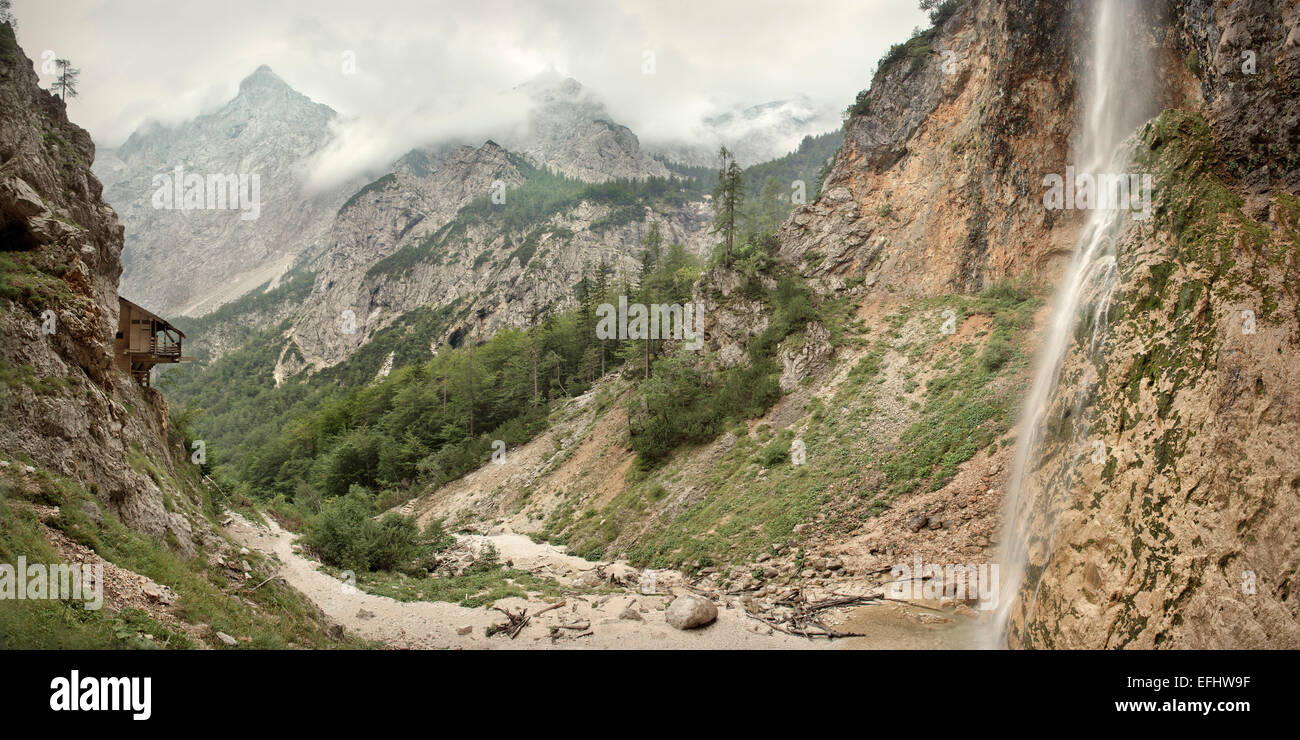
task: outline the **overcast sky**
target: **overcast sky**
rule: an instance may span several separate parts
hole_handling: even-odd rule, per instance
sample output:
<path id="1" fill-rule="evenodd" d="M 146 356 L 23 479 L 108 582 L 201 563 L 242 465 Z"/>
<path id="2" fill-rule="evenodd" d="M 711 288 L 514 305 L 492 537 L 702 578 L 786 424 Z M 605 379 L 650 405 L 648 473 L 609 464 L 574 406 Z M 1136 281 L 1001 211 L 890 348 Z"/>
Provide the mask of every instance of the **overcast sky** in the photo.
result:
<path id="1" fill-rule="evenodd" d="M 874 65 L 890 44 L 905 40 L 913 28 L 929 24 L 915 0 L 573 0 L 471 0 L 13 0 L 20 43 L 40 73 L 42 54 L 48 49 L 81 69 L 81 95 L 68 106 L 71 119 L 88 129 L 100 146 L 116 147 L 144 121 L 178 122 L 219 106 L 235 94 L 240 80 L 265 63 L 294 88 L 342 113 L 358 146 L 367 140 L 381 157 L 421 143 L 434 131 L 472 128 L 476 118 L 492 115 L 487 101 L 551 66 L 602 96 L 614 118 L 648 141 L 685 137 L 700 117 L 738 103 L 748 105 L 804 94 L 815 104 L 842 111 L 869 81 Z M 342 74 L 342 60 L 347 50 L 355 53 L 356 74 Z M 642 73 L 647 51 L 653 52 L 654 75 Z"/>

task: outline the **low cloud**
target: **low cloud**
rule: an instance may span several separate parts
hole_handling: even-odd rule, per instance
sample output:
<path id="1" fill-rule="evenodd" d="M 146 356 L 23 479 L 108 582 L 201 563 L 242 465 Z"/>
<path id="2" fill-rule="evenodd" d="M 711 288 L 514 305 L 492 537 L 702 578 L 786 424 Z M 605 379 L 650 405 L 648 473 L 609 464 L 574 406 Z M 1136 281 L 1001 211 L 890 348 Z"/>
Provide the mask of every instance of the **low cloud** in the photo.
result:
<path id="1" fill-rule="evenodd" d="M 522 115 L 511 89 L 551 65 L 601 96 L 614 120 L 629 126 L 646 142 L 682 140 L 698 135 L 700 119 L 740 106 L 803 95 L 819 110 L 842 110 L 868 82 L 878 57 L 926 19 L 913 0 L 842 0 L 809 4 L 752 0 L 672 0 L 567 2 L 560 0 L 490 0 L 470 3 L 417 0 L 319 0 L 267 3 L 263 0 L 165 4 L 144 0 L 15 0 L 19 40 L 40 71 L 40 53 L 48 48 L 82 69 L 82 96 L 70 102 L 70 117 L 88 128 L 100 146 L 116 147 L 145 122 L 176 123 L 213 109 L 233 97 L 242 78 L 264 63 L 300 92 L 340 112 L 339 144 L 323 156 L 313 182 L 321 185 L 379 169 L 413 147 L 448 138 L 476 144 L 519 125 Z M 355 73 L 344 72 L 345 51 L 355 60 Z"/>

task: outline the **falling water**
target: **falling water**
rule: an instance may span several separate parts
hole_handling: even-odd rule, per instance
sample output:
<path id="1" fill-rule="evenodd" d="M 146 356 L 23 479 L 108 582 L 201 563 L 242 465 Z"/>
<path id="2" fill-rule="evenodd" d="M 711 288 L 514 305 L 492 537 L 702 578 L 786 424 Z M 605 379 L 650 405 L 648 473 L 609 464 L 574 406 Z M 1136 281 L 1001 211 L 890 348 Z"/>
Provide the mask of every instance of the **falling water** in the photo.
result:
<path id="1" fill-rule="evenodd" d="M 1034 381 L 1022 411 L 1021 432 L 1009 481 L 1000 552 L 1001 587 L 997 610 L 986 634 L 989 647 L 1005 646 L 1012 613 L 1023 586 L 1037 587 L 1037 576 L 1053 546 L 1054 524 L 1075 481 L 1078 464 L 1088 455 L 1087 431 L 1079 420 L 1088 395 L 1087 383 L 1071 382 L 1074 398 L 1056 399 L 1063 367 L 1081 326 L 1090 329 L 1086 345 L 1075 349 L 1092 356 L 1104 345 L 1110 301 L 1117 280 L 1115 242 L 1127 221 L 1128 212 L 1117 208 L 1089 210 L 1076 250 L 1056 295 L 1046 341 L 1038 356 Z M 1095 0 L 1090 51 L 1091 71 L 1083 86 L 1084 114 L 1077 132 L 1077 173 L 1127 173 L 1131 153 L 1124 140 L 1150 115 L 1149 64 L 1134 21 L 1132 0 Z M 1048 422 L 1070 406 L 1073 425 L 1056 469 L 1041 471 Z M 1054 398 L 1065 407 L 1052 414 Z"/>

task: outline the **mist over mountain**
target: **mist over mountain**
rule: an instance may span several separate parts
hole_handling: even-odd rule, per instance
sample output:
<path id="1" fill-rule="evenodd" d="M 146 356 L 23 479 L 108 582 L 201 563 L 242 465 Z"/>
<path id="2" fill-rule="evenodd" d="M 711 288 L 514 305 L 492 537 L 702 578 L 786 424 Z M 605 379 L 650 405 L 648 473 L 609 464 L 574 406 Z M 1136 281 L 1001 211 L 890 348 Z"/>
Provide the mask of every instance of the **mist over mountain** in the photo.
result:
<path id="1" fill-rule="evenodd" d="M 397 243 L 356 254 L 340 246 L 357 227 L 342 217 L 364 192 L 386 193 L 388 217 L 406 225 L 394 236 L 411 240 L 438 227 L 474 198 L 486 195 L 496 179 L 477 180 L 462 170 L 452 151 L 496 140 L 531 164 L 579 181 L 592 183 L 670 177 L 668 168 L 642 148 L 635 133 L 614 121 L 598 95 L 551 68 L 499 96 L 498 103 L 516 109 L 485 125 L 484 139 L 436 141 L 405 153 L 383 172 L 322 187 L 321 172 L 348 143 L 339 133 L 346 128 L 333 110 L 300 94 L 264 65 L 243 81 L 237 96 L 218 110 L 177 126 L 151 125 L 132 135 L 119 149 L 104 150 L 94 166 L 105 182 L 106 198 L 117 207 L 127 228 L 123 292 L 171 314 L 201 316 L 256 288 L 275 285 L 295 264 L 305 270 L 331 272 L 325 265 L 362 266 L 389 255 Z M 815 119 L 806 106 L 783 104 L 757 107 L 711 119 L 702 142 L 688 148 L 696 162 L 711 162 L 721 137 L 742 133 L 751 157 L 782 146 Z M 255 209 L 184 208 L 185 198 L 159 208 L 160 178 L 175 179 L 178 166 L 183 176 L 258 175 L 260 201 Z M 437 172 L 436 181 L 461 183 L 455 196 L 428 179 Z M 509 186 L 518 182 L 518 174 L 499 180 Z M 466 180 L 478 182 L 474 189 L 465 189 Z M 450 158 L 452 172 L 441 172 Z"/>
<path id="2" fill-rule="evenodd" d="M 652 152 L 670 161 L 688 165 L 711 167 L 716 166 L 719 147 L 726 146 L 742 166 L 750 166 L 774 159 L 795 150 L 804 137 L 836 130 L 841 126 L 842 109 L 818 109 L 806 95 L 749 106 L 734 106 L 730 109 L 704 117 L 694 129 L 691 140 L 658 142 L 647 145 Z"/>
<path id="3" fill-rule="evenodd" d="M 116 150 L 101 149 L 93 167 L 105 184 L 105 197 L 127 227 L 122 292 L 131 299 L 172 315 L 199 315 L 283 274 L 299 255 L 325 237 L 335 210 L 362 182 L 357 180 L 317 194 L 304 189 L 314 162 L 331 142 L 337 113 L 297 92 L 265 65 L 244 79 L 236 96 L 219 109 L 177 126 L 153 125 L 133 134 Z M 232 192 L 220 192 L 227 208 L 208 208 L 206 182 L 211 176 L 257 176 L 256 202 L 237 207 Z M 176 187 L 177 167 L 182 177 L 201 178 L 197 202 L 159 200 L 160 191 Z M 242 195 L 250 201 L 254 194 L 249 186 Z"/>

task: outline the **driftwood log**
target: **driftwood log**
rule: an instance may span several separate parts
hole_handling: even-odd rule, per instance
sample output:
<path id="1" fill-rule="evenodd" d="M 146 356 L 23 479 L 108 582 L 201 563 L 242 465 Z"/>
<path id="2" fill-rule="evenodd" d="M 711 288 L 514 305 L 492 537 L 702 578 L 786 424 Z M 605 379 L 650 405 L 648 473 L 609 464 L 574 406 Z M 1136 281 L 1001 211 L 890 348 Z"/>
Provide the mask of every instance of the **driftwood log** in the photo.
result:
<path id="1" fill-rule="evenodd" d="M 499 632 L 505 632 L 513 641 L 523 629 L 531 619 L 527 614 L 527 609 L 523 608 L 517 613 L 510 612 L 507 608 L 493 607 L 493 609 L 502 613 L 508 618 L 508 622 L 502 625 L 498 625 L 492 630 L 492 634 Z"/>
<path id="2" fill-rule="evenodd" d="M 876 596 L 852 596 L 838 595 L 832 598 L 816 602 L 809 602 L 806 595 L 798 589 L 775 602 L 775 606 L 785 607 L 788 611 L 781 617 L 756 614 L 746 611 L 747 616 L 783 633 L 813 639 L 819 637 L 830 639 L 866 636 L 862 633 L 842 632 L 823 624 L 820 616 L 821 612 L 831 609 L 877 603 L 881 600 Z"/>

